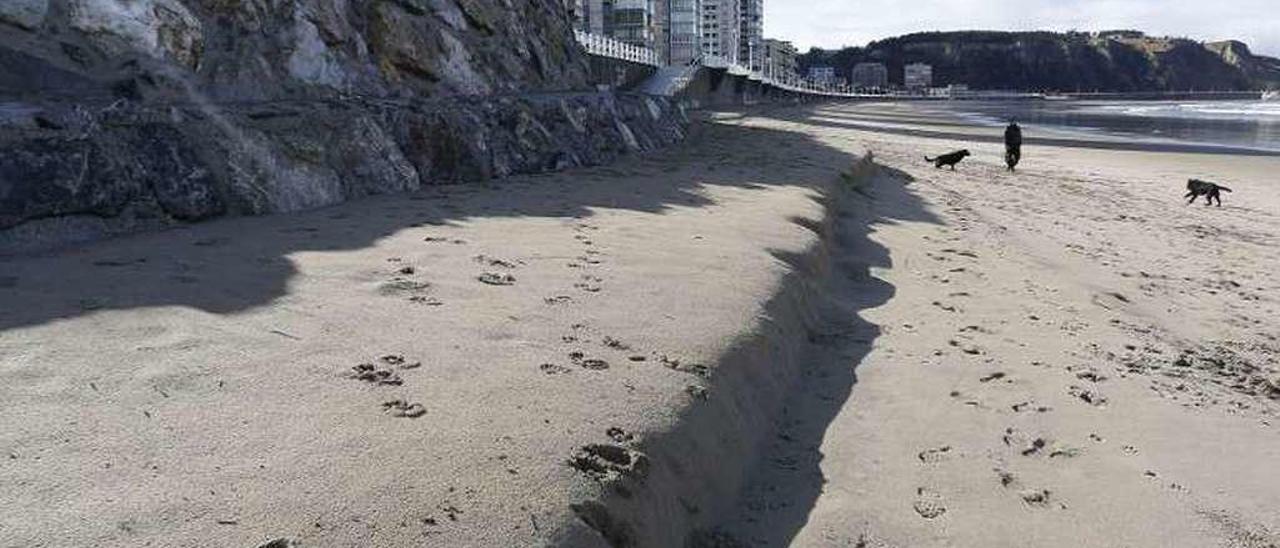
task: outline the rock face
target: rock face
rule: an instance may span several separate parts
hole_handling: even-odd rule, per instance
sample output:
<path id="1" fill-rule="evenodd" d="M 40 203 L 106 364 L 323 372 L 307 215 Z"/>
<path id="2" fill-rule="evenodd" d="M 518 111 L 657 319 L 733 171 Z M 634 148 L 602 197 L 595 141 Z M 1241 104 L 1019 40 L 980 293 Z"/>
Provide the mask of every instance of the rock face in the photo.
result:
<path id="1" fill-rule="evenodd" d="M 62 69 L 98 84 L 99 91 L 129 91 L 137 98 L 180 98 L 193 88 L 212 100 L 272 100 L 349 94 L 409 97 L 583 89 L 589 84 L 586 57 L 573 41 L 566 12 L 557 0 L 7 0 L 0 7 L 0 69 L 10 69 L 15 55 Z M 43 91 L 37 82 L 3 82 L 10 93 Z"/>
<path id="2" fill-rule="evenodd" d="M 0 3 L 0 181 L 0 253 L 231 214 L 261 214 L 317 207 L 367 195 L 608 162 L 619 154 L 650 149 L 682 139 L 687 120 L 679 107 L 663 99 L 588 91 L 592 84 L 587 56 L 574 41 L 562 0 L 5 0 Z"/>
<path id="3" fill-rule="evenodd" d="M 935 85 L 966 84 L 973 88 L 1042 91 L 1122 91 L 1253 90 L 1280 86 L 1280 60 L 1254 55 L 1240 42 L 1202 43 L 1190 40 L 1148 36 L 1135 30 L 1096 33 L 1010 32 L 950 32 L 913 34 L 874 42 L 862 48 L 849 48 L 838 51 L 813 51 L 801 57 L 802 66 L 831 65 L 844 75 L 858 62 L 880 62 L 888 65 L 891 82 L 902 84 L 904 64 L 921 62 L 933 65 Z"/>
<path id="4" fill-rule="evenodd" d="M 0 215 L 0 253 L 35 249 L 72 240 L 87 240 L 179 221 L 196 221 L 227 214 L 262 214 L 318 207 L 373 194 L 409 191 L 425 185 L 468 182 L 520 173 L 533 173 L 606 163 L 623 154 L 653 149 L 683 139 L 687 120 L 680 106 L 659 98 L 586 92 L 524 97 L 460 97 L 430 101 L 377 99 L 253 103 L 234 109 L 211 109 L 195 105 L 139 106 L 93 111 L 80 104 L 0 112 Z"/>

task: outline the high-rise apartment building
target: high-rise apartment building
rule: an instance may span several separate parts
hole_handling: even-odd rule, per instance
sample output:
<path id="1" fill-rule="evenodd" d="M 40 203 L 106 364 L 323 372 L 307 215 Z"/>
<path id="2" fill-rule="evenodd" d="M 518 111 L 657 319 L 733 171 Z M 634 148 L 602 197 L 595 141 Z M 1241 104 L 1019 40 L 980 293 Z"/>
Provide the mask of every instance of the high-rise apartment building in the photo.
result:
<path id="1" fill-rule="evenodd" d="M 656 39 L 654 23 L 655 19 L 654 0 L 606 0 L 605 3 L 612 3 L 609 36 L 620 41 L 639 46 L 648 47 L 654 47 Z"/>
<path id="2" fill-rule="evenodd" d="M 699 0 L 659 0 L 666 2 L 665 47 L 667 54 L 667 63 L 674 65 L 685 65 L 701 57 L 702 34 L 701 25 L 702 20 Z"/>
<path id="3" fill-rule="evenodd" d="M 585 32 L 605 36 L 609 34 L 608 20 L 611 14 L 612 0 L 572 0 L 571 9 L 576 19 L 575 27 Z"/>
<path id="4" fill-rule="evenodd" d="M 739 64 L 746 66 L 753 71 L 762 71 L 764 55 L 763 16 L 763 0 L 738 0 L 740 13 L 739 52 L 738 58 Z"/>
<path id="5" fill-rule="evenodd" d="M 704 55 L 718 57 L 732 64 L 736 64 L 738 60 L 741 26 L 740 0 L 701 0 L 701 31 L 702 35 L 701 48 Z"/>

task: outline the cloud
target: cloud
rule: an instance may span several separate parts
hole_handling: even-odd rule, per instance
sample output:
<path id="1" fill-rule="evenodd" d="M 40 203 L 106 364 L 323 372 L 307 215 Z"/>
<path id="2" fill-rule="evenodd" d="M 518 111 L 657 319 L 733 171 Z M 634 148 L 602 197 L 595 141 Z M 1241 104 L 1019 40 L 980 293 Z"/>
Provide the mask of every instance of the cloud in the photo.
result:
<path id="1" fill-rule="evenodd" d="M 914 0 L 909 3 L 898 0 L 805 0 L 766 0 L 765 26 L 767 36 L 794 41 L 803 51 L 811 46 L 834 48 L 846 45 L 863 45 L 872 40 L 921 31 L 976 30 L 1081 30 L 1134 29 L 1157 35 L 1183 36 L 1201 40 L 1239 39 L 1251 45 L 1256 52 L 1280 56 L 1280 10 L 1276 9 L 1276 0 L 1232 0 L 1224 3 L 1180 0 Z"/>

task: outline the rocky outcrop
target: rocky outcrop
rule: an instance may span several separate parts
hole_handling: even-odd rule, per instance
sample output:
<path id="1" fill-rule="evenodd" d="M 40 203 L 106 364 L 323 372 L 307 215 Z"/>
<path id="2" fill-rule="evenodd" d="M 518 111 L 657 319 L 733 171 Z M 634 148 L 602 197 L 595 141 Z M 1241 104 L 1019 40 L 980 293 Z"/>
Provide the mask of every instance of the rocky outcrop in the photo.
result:
<path id="1" fill-rule="evenodd" d="M 1256 90 L 1280 86 L 1280 60 L 1254 55 L 1240 42 L 1203 43 L 1190 40 L 1149 36 L 1137 31 L 1112 31 L 1095 33 L 1071 32 L 939 32 L 914 34 L 873 42 L 864 47 L 832 51 L 814 50 L 800 57 L 802 66 L 832 66 L 845 77 L 857 62 L 881 62 L 889 68 L 891 82 L 902 84 L 904 64 L 921 62 L 932 65 L 935 85 L 966 84 L 975 89 L 1039 91 L 1119 91 Z"/>
<path id="2" fill-rule="evenodd" d="M 467 182 L 521 173 L 534 173 L 609 162 L 623 154 L 653 149 L 682 139 L 688 120 L 679 106 L 662 98 L 601 93 L 582 93 L 521 97 L 459 97 L 433 101 L 377 99 L 253 103 L 219 110 L 196 104 L 91 108 L 78 104 L 0 111 L 0 214 L 0 251 L 14 252 L 227 214 L 261 214 L 314 208 L 374 194 L 410 191 L 426 185 Z"/>
<path id="3" fill-rule="evenodd" d="M 589 85 L 586 57 L 572 38 L 567 14 L 559 0 L 5 0 L 0 7 L 0 73 L 11 73 L 14 67 L 44 63 L 94 84 L 98 92 L 140 98 L 181 98 L 194 90 L 213 100 L 263 100 L 348 94 L 409 97 L 582 89 Z M 46 88 L 37 81 L 5 81 L 0 92 L 36 94 Z"/>
<path id="4" fill-rule="evenodd" d="M 608 162 L 620 154 L 651 149 L 681 139 L 687 122 L 680 108 L 665 99 L 594 93 L 586 53 L 575 43 L 562 0 L 6 0 L 0 3 L 0 210 L 0 251 L 25 249 L 231 214 L 261 214 L 319 207 L 367 195 Z"/>

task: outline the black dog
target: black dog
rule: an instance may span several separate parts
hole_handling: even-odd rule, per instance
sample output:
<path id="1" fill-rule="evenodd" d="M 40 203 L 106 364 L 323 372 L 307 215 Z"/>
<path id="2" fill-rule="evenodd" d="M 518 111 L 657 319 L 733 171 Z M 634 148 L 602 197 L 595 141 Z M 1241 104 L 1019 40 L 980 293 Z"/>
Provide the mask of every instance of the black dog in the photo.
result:
<path id="1" fill-rule="evenodd" d="M 1220 191 L 1233 192 L 1229 188 L 1210 182 L 1197 179 L 1190 179 L 1187 184 L 1188 192 L 1184 197 L 1190 199 L 1188 204 L 1194 203 L 1199 196 L 1206 196 L 1206 205 L 1211 205 L 1216 201 L 1218 207 L 1221 207 Z"/>
<path id="2" fill-rule="evenodd" d="M 941 155 L 935 158 L 925 157 L 926 161 L 934 163 L 936 168 L 941 168 L 944 166 L 950 166 L 952 170 L 955 170 L 955 166 L 965 158 L 972 154 L 967 149 L 963 149 L 950 153 Z"/>

